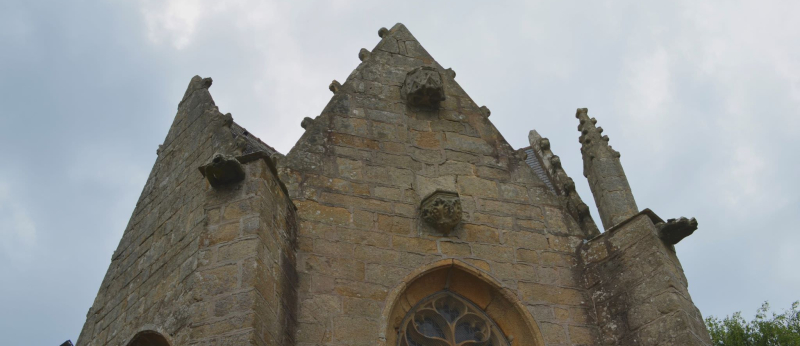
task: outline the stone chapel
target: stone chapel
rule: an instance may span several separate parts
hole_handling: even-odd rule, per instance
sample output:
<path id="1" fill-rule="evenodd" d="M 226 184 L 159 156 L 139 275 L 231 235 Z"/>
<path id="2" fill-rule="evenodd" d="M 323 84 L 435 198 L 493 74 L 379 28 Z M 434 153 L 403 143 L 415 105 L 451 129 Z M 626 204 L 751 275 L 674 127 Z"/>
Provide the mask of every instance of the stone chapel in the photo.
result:
<path id="1" fill-rule="evenodd" d="M 218 110 L 209 92 L 211 78 L 192 77 L 139 199 L 78 339 L 77 346 L 281 345 L 290 346 L 430 346 L 711 345 L 701 314 L 692 302 L 674 245 L 697 229 L 695 218 L 662 219 L 651 210 L 637 207 L 617 153 L 584 107 L 576 112 L 584 168 L 601 220 L 597 224 L 546 139 L 531 130 L 530 147 L 514 150 L 492 124 L 488 107 L 477 105 L 455 81 L 456 72 L 437 63 L 402 24 L 378 32 L 381 39 L 374 49 L 359 51 L 360 64 L 343 83 L 331 82 L 332 98 L 319 116 L 301 121 L 305 132 L 289 153 L 281 154 Z"/>

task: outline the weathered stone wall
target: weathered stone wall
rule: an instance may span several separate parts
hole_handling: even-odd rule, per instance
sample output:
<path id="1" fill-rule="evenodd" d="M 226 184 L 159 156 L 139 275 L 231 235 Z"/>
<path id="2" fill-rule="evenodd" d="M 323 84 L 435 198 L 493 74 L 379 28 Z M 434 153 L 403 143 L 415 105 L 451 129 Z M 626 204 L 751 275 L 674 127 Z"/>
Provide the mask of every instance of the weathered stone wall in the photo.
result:
<path id="1" fill-rule="evenodd" d="M 444 289 L 484 311 L 514 345 L 709 345 L 708 333 L 686 290 L 686 281 L 672 247 L 664 244 L 658 235 L 675 243 L 696 229 L 696 221 L 685 220 L 654 227 L 649 210 L 624 220 L 637 210 L 630 193 L 616 200 L 610 188 L 600 191 L 603 223 L 614 226 L 602 236 L 546 139 L 534 135 L 531 151 L 553 185 L 548 187 L 525 162 L 523 152 L 513 150 L 489 120 L 489 109 L 476 105 L 454 80 L 456 73 L 434 61 L 402 24 L 379 31 L 382 39 L 372 52 L 363 48 L 358 55 L 362 62 L 343 84 L 332 82 L 333 97 L 320 116 L 302 120 L 306 132 L 285 158 L 218 111 L 208 91 L 211 79 L 193 78 L 155 164 L 82 330 L 77 346 L 124 345 L 140 331 L 156 331 L 174 345 L 395 346 L 401 322 L 419 301 Z M 586 133 L 581 138 L 590 184 L 609 178 L 609 187 L 623 174 L 617 157 L 584 112 L 578 111 Z M 614 175 L 592 161 L 603 155 L 619 168 Z M 434 192 L 442 199 L 433 201 L 422 218 L 421 203 Z M 220 162 L 240 169 L 227 176 Z M 198 170 L 219 153 L 221 161 Z"/>
<path id="2" fill-rule="evenodd" d="M 197 322 L 192 324 L 192 342 L 213 345 L 292 345 L 296 320 L 297 275 L 295 254 L 296 248 L 295 210 L 270 166 L 269 158 L 257 155 L 238 158 L 245 163 L 246 178 L 242 183 L 209 190 L 205 208 L 209 226 L 201 241 L 195 287 L 192 293 L 197 305 L 195 318 Z"/>
<path id="3" fill-rule="evenodd" d="M 300 275 L 298 345 L 373 345 L 384 342 L 379 317 L 387 302 L 387 292 L 403 284 L 403 279 L 416 269 L 449 257 L 465 262 L 501 284 L 525 305 L 538 323 L 547 345 L 589 345 L 594 343 L 593 310 L 580 280 L 576 247 L 587 237 L 556 197 L 516 153 L 487 119 L 488 113 L 477 106 L 453 79 L 453 74 L 439 66 L 401 24 L 385 35 L 373 52 L 362 52 L 363 62 L 342 85 L 332 84 L 335 94 L 323 113 L 312 121 L 304 121 L 306 133 L 278 167 L 298 208 L 299 226 L 298 270 Z M 420 200 L 437 189 L 459 192 L 464 212 L 462 223 L 448 235 L 439 234 L 419 219 Z M 446 97 L 436 109 L 409 106 L 400 92 L 407 73 L 418 66 L 434 66 L 443 80 Z M 527 344 L 524 339 L 514 344 Z"/>
<path id="4" fill-rule="evenodd" d="M 687 282 L 680 264 L 672 247 L 663 244 L 647 210 L 589 241 L 581 250 L 582 261 L 585 266 L 585 281 L 590 289 L 600 331 L 602 345 L 711 345 L 710 339 L 699 311 L 694 305 L 687 289 Z"/>
<path id="5" fill-rule="evenodd" d="M 208 91 L 212 80 L 195 77 L 191 82 L 165 141 L 158 151 L 158 157 L 90 311 L 77 345 L 125 345 L 139 331 L 150 330 L 160 333 L 176 346 L 219 341 L 223 344 L 267 344 L 293 334 L 295 303 L 291 298 L 296 287 L 294 255 L 294 209 L 265 158 L 246 163 L 246 181 L 218 189 L 212 188 L 197 169 L 218 152 L 231 152 L 237 146 L 231 129 L 232 119 L 218 111 Z"/>

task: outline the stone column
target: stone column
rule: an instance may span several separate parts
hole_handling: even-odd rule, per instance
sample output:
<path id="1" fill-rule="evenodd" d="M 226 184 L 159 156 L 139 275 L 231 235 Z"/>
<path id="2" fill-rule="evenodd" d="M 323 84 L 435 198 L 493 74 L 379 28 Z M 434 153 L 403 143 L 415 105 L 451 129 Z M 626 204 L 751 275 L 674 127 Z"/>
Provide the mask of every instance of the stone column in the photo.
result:
<path id="1" fill-rule="evenodd" d="M 608 145 L 609 136 L 602 136 L 603 128 L 595 126 L 597 119 L 587 117 L 588 109 L 582 108 L 577 110 L 576 117 L 580 122 L 578 129 L 581 133 L 579 140 L 582 145 L 581 151 L 584 164 L 584 175 L 588 180 L 605 230 L 633 216 L 639 211 L 637 207 L 628 182 L 619 159 L 621 154 Z"/>

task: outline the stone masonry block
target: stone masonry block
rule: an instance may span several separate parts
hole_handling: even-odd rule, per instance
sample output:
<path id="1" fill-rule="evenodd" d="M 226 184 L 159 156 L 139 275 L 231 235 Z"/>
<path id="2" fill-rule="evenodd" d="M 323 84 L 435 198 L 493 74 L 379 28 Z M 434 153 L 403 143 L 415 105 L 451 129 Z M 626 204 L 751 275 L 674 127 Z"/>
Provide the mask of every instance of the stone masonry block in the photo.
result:
<path id="1" fill-rule="evenodd" d="M 457 133 L 445 132 L 445 148 L 453 150 L 476 154 L 489 155 L 493 152 L 493 148 L 482 139 L 473 137 L 465 136 Z"/>
<path id="2" fill-rule="evenodd" d="M 494 261 L 499 262 L 513 262 L 515 254 L 513 249 L 509 247 L 499 246 L 495 245 L 479 244 L 473 244 L 472 249 L 476 257 Z"/>
<path id="3" fill-rule="evenodd" d="M 459 176 L 458 181 L 459 193 L 464 195 L 473 196 L 498 198 L 498 191 L 497 184 L 493 181 L 483 179 L 469 176 Z"/>
<path id="4" fill-rule="evenodd" d="M 500 244 L 500 231 L 495 228 L 490 227 L 481 225 L 467 224 L 463 224 L 463 239 L 469 242 L 474 243 L 481 243 Z"/>
<path id="5" fill-rule="evenodd" d="M 415 179 L 415 189 L 420 199 L 424 198 L 438 190 L 456 192 L 455 180 L 455 176 L 443 176 L 434 178 L 430 178 L 417 175 Z"/>
<path id="6" fill-rule="evenodd" d="M 519 286 L 523 299 L 529 303 L 546 303 L 562 305 L 571 305 L 578 306 L 586 304 L 586 302 L 579 290 L 570 288 L 564 288 L 551 285 L 547 285 L 535 283 L 520 282 Z"/>
<path id="7" fill-rule="evenodd" d="M 406 237 L 392 236 L 392 240 L 393 248 L 399 251 L 403 251 L 423 253 L 438 253 L 438 248 L 435 241 L 427 239 L 418 238 L 410 237 Z"/>
<path id="8" fill-rule="evenodd" d="M 295 203 L 298 209 L 298 216 L 303 219 L 332 224 L 344 225 L 350 223 L 351 214 L 348 210 L 344 208 L 327 206 L 313 201 L 300 201 Z"/>

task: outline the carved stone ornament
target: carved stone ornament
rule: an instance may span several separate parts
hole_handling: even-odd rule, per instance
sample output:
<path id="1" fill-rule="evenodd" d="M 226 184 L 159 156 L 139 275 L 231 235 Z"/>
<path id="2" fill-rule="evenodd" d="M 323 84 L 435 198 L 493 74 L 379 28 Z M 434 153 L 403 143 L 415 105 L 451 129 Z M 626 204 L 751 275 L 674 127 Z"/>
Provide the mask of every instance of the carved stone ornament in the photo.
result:
<path id="1" fill-rule="evenodd" d="M 340 84 L 337 80 L 333 80 L 329 85 L 329 90 L 334 93 L 334 94 L 338 92 L 338 91 L 341 87 L 341 82 Z"/>
<path id="2" fill-rule="evenodd" d="M 411 71 L 407 74 L 402 88 L 402 92 L 408 103 L 415 106 L 432 107 L 438 106 L 439 102 L 445 99 L 445 95 L 442 78 L 438 71 L 434 67 L 422 66 Z"/>
<path id="3" fill-rule="evenodd" d="M 241 163 L 233 157 L 220 154 L 216 154 L 208 163 L 198 168 L 204 177 L 208 180 L 212 187 L 217 187 L 232 183 L 238 182 L 244 179 L 245 173 Z"/>
<path id="4" fill-rule="evenodd" d="M 666 223 L 662 222 L 655 225 L 658 229 L 660 238 L 666 243 L 670 245 L 674 245 L 676 244 L 686 237 L 694 233 L 694 232 L 698 227 L 698 221 L 694 218 L 687 219 L 684 216 L 677 219 L 669 219 Z"/>
<path id="5" fill-rule="evenodd" d="M 301 127 L 304 129 L 308 129 L 309 125 L 310 127 L 313 122 L 315 120 L 309 117 L 305 117 L 301 122 Z"/>
<path id="6" fill-rule="evenodd" d="M 432 295 L 424 299 L 413 308 L 406 316 L 398 333 L 398 346 L 434 345 L 439 346 L 510 346 L 509 341 L 491 318 L 475 304 L 451 292 L 443 291 Z"/>
<path id="7" fill-rule="evenodd" d="M 442 233 L 447 234 L 457 225 L 460 223 L 462 216 L 462 208 L 460 199 L 457 193 L 438 190 L 424 199 L 421 204 L 421 215 L 423 220 L 431 226 Z"/>

